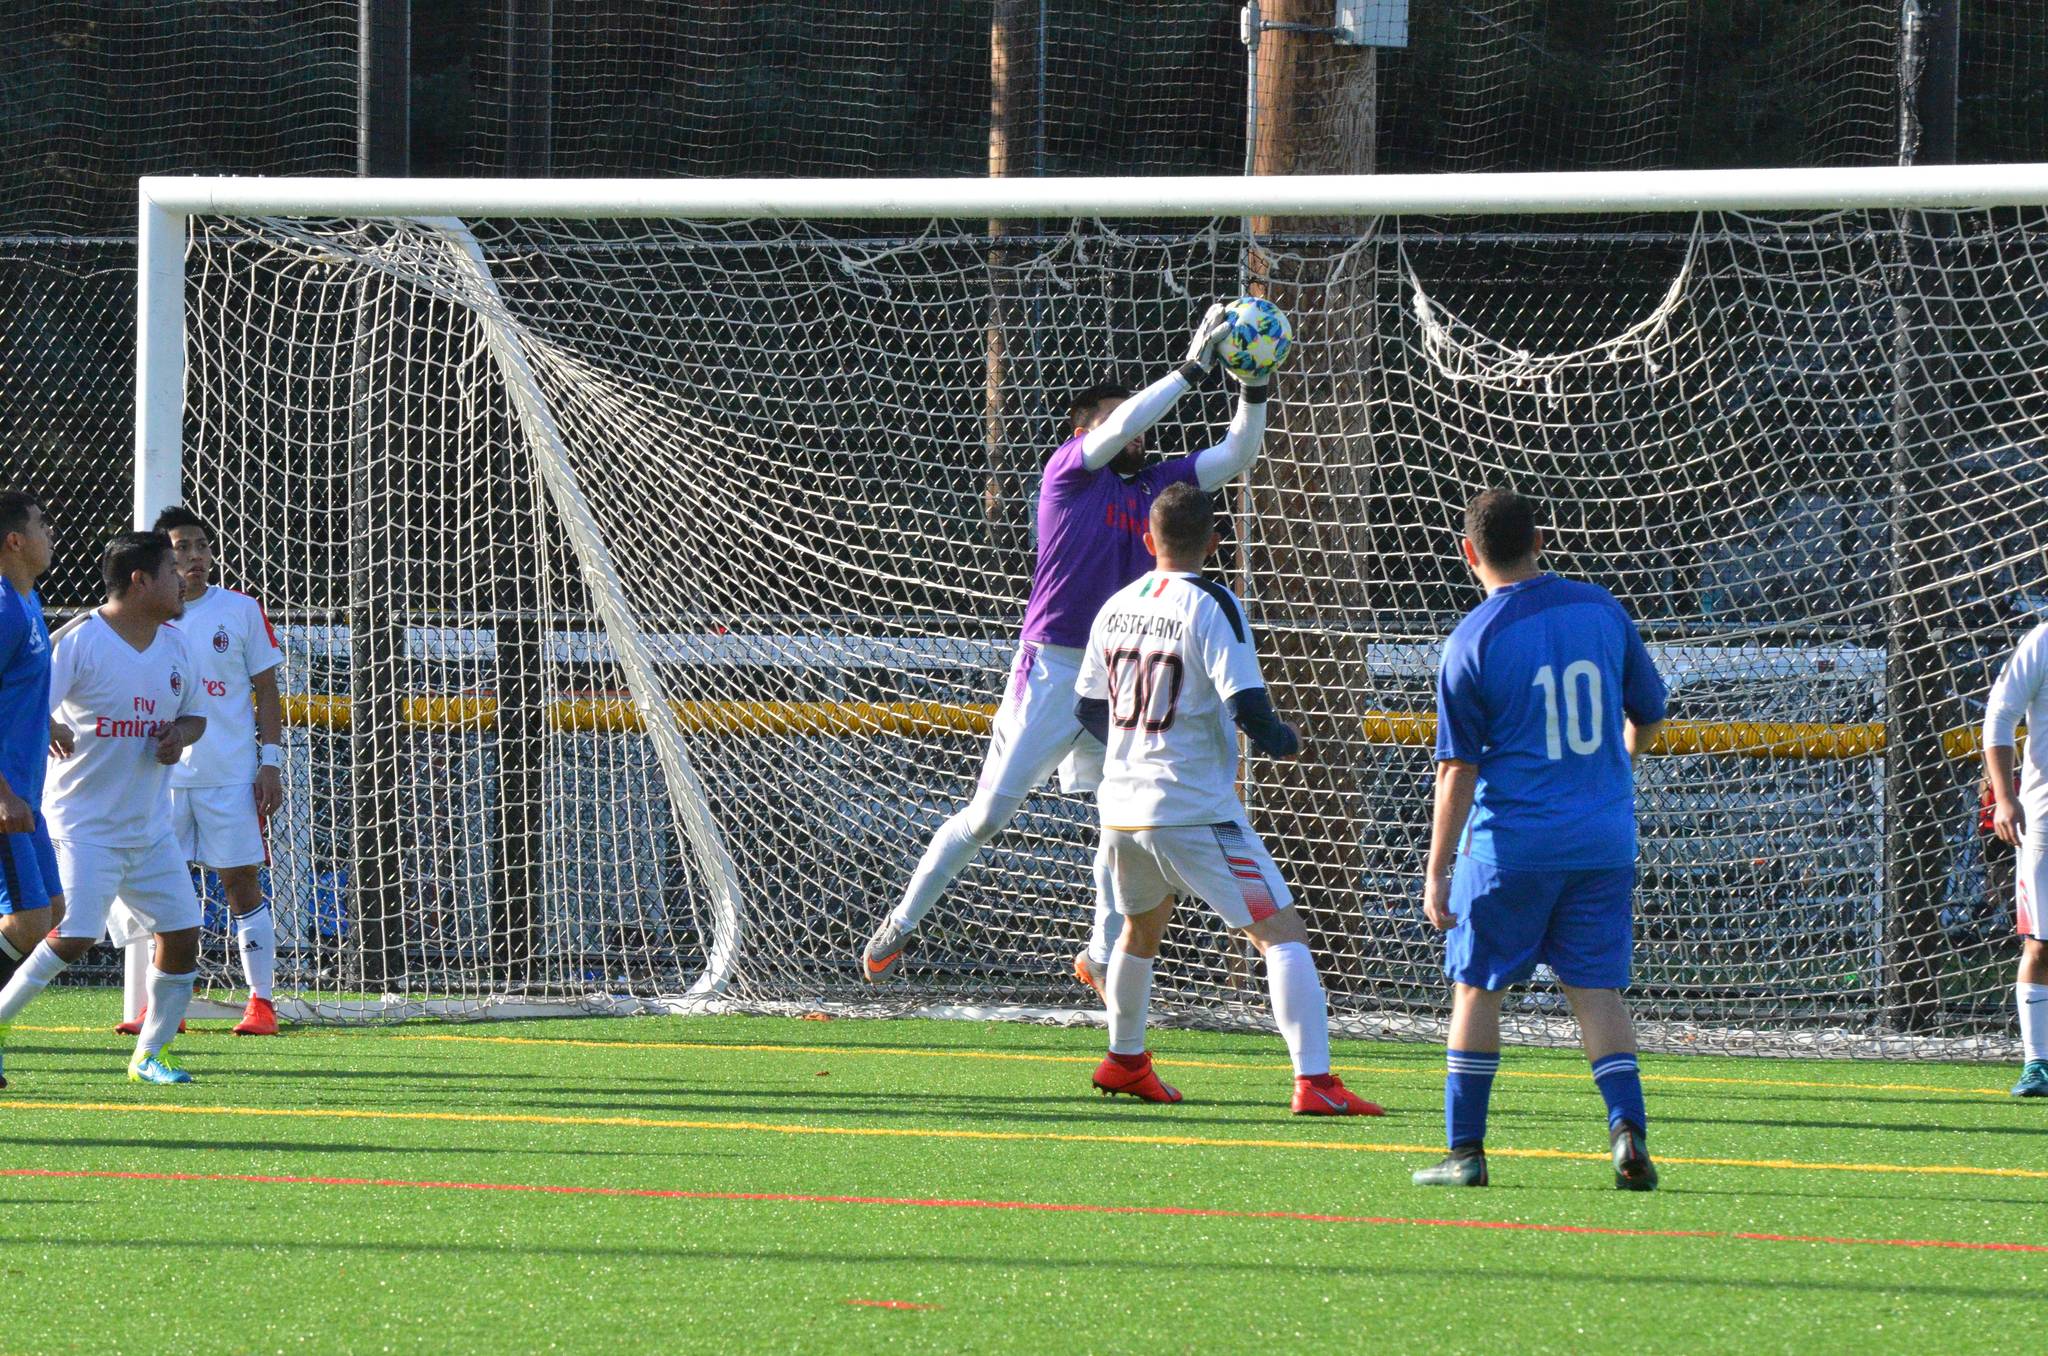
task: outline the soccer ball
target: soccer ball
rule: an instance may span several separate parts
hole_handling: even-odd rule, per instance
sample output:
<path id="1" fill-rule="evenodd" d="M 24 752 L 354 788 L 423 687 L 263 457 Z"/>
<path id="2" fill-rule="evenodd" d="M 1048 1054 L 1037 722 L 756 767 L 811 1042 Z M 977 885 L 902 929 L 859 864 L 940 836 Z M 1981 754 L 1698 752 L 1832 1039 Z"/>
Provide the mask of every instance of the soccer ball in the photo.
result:
<path id="1" fill-rule="evenodd" d="M 1224 311 L 1231 328 L 1221 342 L 1218 352 L 1222 366 L 1240 379 L 1262 380 L 1282 363 L 1292 347 L 1292 330 L 1286 315 L 1276 306 L 1262 297 L 1244 296 L 1230 303 Z"/>

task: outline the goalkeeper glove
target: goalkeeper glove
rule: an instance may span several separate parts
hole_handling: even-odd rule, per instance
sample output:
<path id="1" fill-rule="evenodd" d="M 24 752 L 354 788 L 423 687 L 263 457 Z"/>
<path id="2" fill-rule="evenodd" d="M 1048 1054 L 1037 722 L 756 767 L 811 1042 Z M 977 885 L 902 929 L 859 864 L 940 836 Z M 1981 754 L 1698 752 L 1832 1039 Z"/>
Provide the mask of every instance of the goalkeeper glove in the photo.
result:
<path id="1" fill-rule="evenodd" d="M 1210 306 L 1192 332 L 1187 357 L 1177 370 L 1191 387 L 1211 371 L 1216 361 L 1219 346 L 1231 328 L 1225 316 L 1225 307 L 1219 302 Z"/>

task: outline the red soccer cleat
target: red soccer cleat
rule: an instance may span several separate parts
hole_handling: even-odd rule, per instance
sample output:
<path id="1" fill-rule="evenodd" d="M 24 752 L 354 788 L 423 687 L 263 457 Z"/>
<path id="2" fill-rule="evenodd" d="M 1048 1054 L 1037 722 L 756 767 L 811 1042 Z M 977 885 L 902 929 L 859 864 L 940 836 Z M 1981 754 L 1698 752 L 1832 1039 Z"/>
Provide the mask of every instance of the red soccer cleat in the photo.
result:
<path id="1" fill-rule="evenodd" d="M 1348 1089 L 1332 1074 L 1297 1077 L 1292 1102 L 1292 1113 L 1298 1115 L 1339 1116 L 1361 1115 L 1366 1116 L 1380 1116 L 1386 1114 L 1381 1106 L 1359 1097 Z"/>
<path id="2" fill-rule="evenodd" d="M 1183 1098 L 1179 1090 L 1161 1082 L 1152 1068 L 1151 1058 L 1148 1052 L 1133 1056 L 1108 1054 L 1098 1066 L 1092 1077 L 1093 1084 L 1105 1095 L 1127 1094 L 1149 1102 L 1165 1104 L 1179 1103 Z"/>
<path id="3" fill-rule="evenodd" d="M 1073 973 L 1077 981 L 1095 992 L 1098 1000 L 1106 1001 L 1102 987 L 1106 977 L 1106 967 L 1097 965 L 1084 950 L 1075 955 L 1073 963 Z"/>
<path id="4" fill-rule="evenodd" d="M 279 1034 L 276 1015 L 272 1001 L 252 995 L 247 1004 L 241 1021 L 233 1029 L 233 1034 L 240 1036 L 275 1036 Z"/>
<path id="5" fill-rule="evenodd" d="M 133 1021 L 123 1021 L 114 1027 L 115 1033 L 129 1036 L 139 1036 L 147 1012 L 146 1005 Z M 181 1020 L 178 1029 L 178 1034 L 187 1034 L 187 1024 Z"/>

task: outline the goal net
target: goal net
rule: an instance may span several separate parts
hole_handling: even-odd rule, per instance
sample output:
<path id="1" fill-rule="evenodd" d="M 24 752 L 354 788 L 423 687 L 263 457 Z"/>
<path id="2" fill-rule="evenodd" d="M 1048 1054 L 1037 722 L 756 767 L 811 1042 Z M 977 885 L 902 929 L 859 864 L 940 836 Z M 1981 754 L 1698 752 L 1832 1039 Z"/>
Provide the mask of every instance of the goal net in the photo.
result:
<path id="1" fill-rule="evenodd" d="M 1234 531 L 1215 569 L 1247 600 L 1277 701 L 1310 737 L 1299 763 L 1248 762 L 1242 793 L 1309 919 L 1340 1032 L 1439 1035 L 1446 1005 L 1438 939 L 1421 920 L 1437 647 L 1478 595 L 1455 552 L 1462 503 L 1480 487 L 1508 483 L 1544 502 L 1553 568 L 1609 586 L 1636 615 L 1672 691 L 1673 722 L 1637 770 L 1642 836 L 1634 1004 L 1659 1048 L 1993 1055 L 2009 1050 L 2010 862 L 1977 828 L 1977 723 L 1998 662 L 2048 601 L 2041 542 L 2048 178 L 2003 169 L 1264 180 L 628 184 L 146 180 L 138 509 L 182 499 L 216 524 L 224 581 L 263 600 L 286 648 L 288 805 L 269 830 L 283 1010 L 326 1019 L 729 1008 L 1084 1014 L 1067 971 L 1088 920 L 1093 806 L 1046 788 L 932 912 L 898 986 L 864 988 L 852 960 L 939 824 L 971 795 L 1030 578 L 1035 482 L 1072 389 L 1164 372 L 1207 302 L 1253 286 L 1291 312 L 1297 338 L 1262 459 L 1230 493 Z M 1255 959 L 1199 911 L 1185 911 L 1161 962 L 1155 1008 L 1168 1021 L 1259 1027 L 1269 1021 Z M 1230 410 L 1222 383 L 1184 398 L 1152 440 L 1167 455 L 1213 443 Z M 1563 1039 L 1558 995 L 1540 980 L 1508 1002 L 1511 1039 Z M 218 947 L 208 983 L 239 983 Z"/>

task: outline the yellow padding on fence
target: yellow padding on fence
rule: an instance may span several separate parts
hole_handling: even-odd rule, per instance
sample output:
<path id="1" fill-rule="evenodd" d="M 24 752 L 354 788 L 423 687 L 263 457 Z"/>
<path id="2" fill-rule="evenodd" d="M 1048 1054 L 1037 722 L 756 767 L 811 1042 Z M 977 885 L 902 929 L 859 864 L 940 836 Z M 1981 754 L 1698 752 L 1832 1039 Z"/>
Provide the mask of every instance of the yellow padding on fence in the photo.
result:
<path id="1" fill-rule="evenodd" d="M 997 707 L 991 704 L 733 701 L 687 701 L 673 704 L 677 719 L 685 733 L 738 736 L 811 736 L 987 734 Z M 1883 722 L 1835 723 L 1679 721 L 1666 722 L 1648 751 L 1655 756 L 1715 754 L 1799 760 L 1853 759 L 1881 753 L 1887 745 Z M 547 727 L 558 732 L 638 733 L 644 731 L 644 719 L 629 699 L 586 697 L 549 702 L 546 711 Z M 406 698 L 402 706 L 404 721 L 411 726 L 450 730 L 495 730 L 500 703 L 493 697 L 456 695 Z M 1385 711 L 1362 714 L 1359 730 L 1367 743 L 1427 748 L 1435 742 L 1436 718 L 1432 713 Z M 285 700 L 287 722 L 300 727 L 336 731 L 351 728 L 352 710 L 350 697 L 291 694 Z M 1976 727 L 1957 727 L 1941 732 L 1944 754 L 1951 759 L 1974 758 L 1982 747 Z"/>

